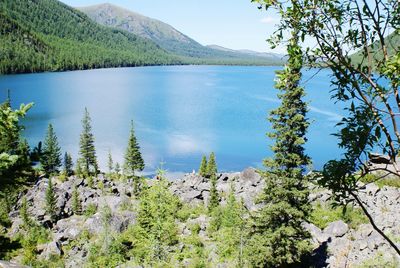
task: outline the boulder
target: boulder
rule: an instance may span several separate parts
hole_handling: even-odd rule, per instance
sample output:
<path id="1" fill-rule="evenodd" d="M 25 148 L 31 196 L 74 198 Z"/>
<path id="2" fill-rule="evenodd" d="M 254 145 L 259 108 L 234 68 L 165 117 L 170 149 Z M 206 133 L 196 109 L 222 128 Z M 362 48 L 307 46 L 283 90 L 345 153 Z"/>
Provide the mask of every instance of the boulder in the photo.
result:
<path id="1" fill-rule="evenodd" d="M 0 260 L 0 268 L 28 268 L 30 267 L 18 264 L 12 262 L 4 261 Z"/>
<path id="2" fill-rule="evenodd" d="M 390 157 L 386 155 L 382 155 L 377 153 L 368 153 L 369 158 L 369 162 L 375 164 L 390 164 L 391 162 L 391 161 Z"/>
<path id="3" fill-rule="evenodd" d="M 341 237 L 345 235 L 348 231 L 349 230 L 348 225 L 341 220 L 330 223 L 324 230 L 324 234 L 328 236 L 329 237 Z"/>
<path id="4" fill-rule="evenodd" d="M 38 251 L 42 251 L 41 255 L 39 255 L 43 258 L 48 260 L 49 259 L 53 256 L 60 256 L 63 254 L 60 243 L 55 241 L 54 241 L 47 244 L 38 246 Z"/>

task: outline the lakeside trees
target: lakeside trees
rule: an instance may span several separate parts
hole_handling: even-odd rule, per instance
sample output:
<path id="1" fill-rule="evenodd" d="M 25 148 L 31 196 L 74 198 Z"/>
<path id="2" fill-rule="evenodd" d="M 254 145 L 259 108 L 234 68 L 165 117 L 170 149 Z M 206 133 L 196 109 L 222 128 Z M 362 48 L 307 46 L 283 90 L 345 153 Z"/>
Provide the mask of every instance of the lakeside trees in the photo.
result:
<path id="1" fill-rule="evenodd" d="M 400 46 L 392 42 L 400 32 L 400 2 L 392 0 L 374 1 L 359 1 L 355 0 L 333 1 L 317 0 L 281 1 L 259 0 L 254 1 L 267 8 L 276 8 L 282 18 L 275 36 L 271 40 L 274 45 L 278 45 L 285 41 L 282 34 L 286 30 L 298 32 L 300 38 L 297 42 L 305 47 L 303 56 L 309 65 L 329 68 L 332 72 L 333 99 L 346 105 L 347 114 L 338 125 L 341 129 L 337 134 L 339 145 L 345 152 L 342 159 L 329 161 L 324 167 L 319 184 L 333 191 L 335 201 L 339 204 L 346 205 L 354 201 L 360 206 L 369 219 L 375 230 L 380 233 L 400 256 L 400 250 L 396 245 L 375 223 L 367 208 L 357 194 L 363 188 L 359 182 L 371 174 L 375 182 L 383 179 L 388 175 L 400 178 L 398 154 L 400 147 L 399 121 L 400 111 L 399 79 L 400 75 Z M 366 165 L 371 153 L 376 151 L 388 155 L 389 163 L 384 167 Z M 299 18 L 294 25 L 293 9 L 299 10 Z M 315 40 L 314 44 L 304 43 L 304 40 Z"/>
<path id="2" fill-rule="evenodd" d="M 44 142 L 42 155 L 40 159 L 41 164 L 44 171 L 47 175 L 53 175 L 59 172 L 58 168 L 61 166 L 61 148 L 59 147 L 57 137 L 53 128 L 52 124 L 49 124 Z"/>
<path id="3" fill-rule="evenodd" d="M 97 162 L 96 151 L 94 144 L 94 137 L 92 131 L 91 123 L 91 119 L 87 108 L 85 108 L 84 116 L 82 120 L 82 132 L 80 138 L 80 145 L 79 143 L 80 150 L 79 152 L 82 159 L 84 170 L 83 170 L 86 175 L 97 174 L 98 170 L 98 166 Z"/>

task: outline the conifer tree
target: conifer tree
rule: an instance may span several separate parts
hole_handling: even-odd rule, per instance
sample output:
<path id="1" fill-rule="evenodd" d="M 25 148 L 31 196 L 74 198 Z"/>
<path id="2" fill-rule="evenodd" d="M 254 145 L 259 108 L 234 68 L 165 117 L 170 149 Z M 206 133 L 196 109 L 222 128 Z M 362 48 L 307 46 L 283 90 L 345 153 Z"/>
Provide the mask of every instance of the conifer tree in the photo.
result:
<path id="1" fill-rule="evenodd" d="M 133 121 L 131 121 L 131 128 L 129 137 L 128 144 L 125 155 L 125 162 L 124 166 L 129 176 L 135 177 L 135 171 L 142 171 L 145 167 L 143 158 L 142 158 L 139 145 L 135 136 L 133 124 Z"/>
<path id="2" fill-rule="evenodd" d="M 82 125 L 83 129 L 80 138 L 80 155 L 83 160 L 84 164 L 84 172 L 87 174 L 97 173 L 97 166 L 98 168 L 97 161 L 96 152 L 94 142 L 94 137 L 92 131 L 91 123 L 91 119 L 87 108 L 85 108 L 84 116 L 82 120 Z"/>
<path id="3" fill-rule="evenodd" d="M 118 180 L 121 171 L 120 164 L 117 162 L 115 165 L 115 169 L 114 169 Z"/>
<path id="4" fill-rule="evenodd" d="M 216 187 L 217 185 L 217 166 L 214 152 L 213 151 L 210 155 L 207 167 L 207 173 L 210 179 L 210 200 L 208 206 L 209 211 L 211 211 L 217 207 L 218 207 L 219 203 L 219 197 L 218 192 Z"/>
<path id="5" fill-rule="evenodd" d="M 301 69 L 303 65 L 302 50 L 298 43 L 299 39 L 298 32 L 293 31 L 287 47 L 289 57 L 288 62 L 283 71 L 277 72 L 277 81 L 275 87 L 281 92 L 278 96 L 282 101 L 281 106 L 271 112 L 270 119 L 274 131 L 268 136 L 275 140 L 275 145 L 271 147 L 274 154 L 272 158 L 264 160 L 265 171 L 261 172 L 266 183 L 261 202 L 267 204 L 253 216 L 254 223 L 252 227 L 248 250 L 248 255 L 251 265 L 257 267 L 284 267 L 300 261 L 301 256 L 309 250 L 309 233 L 303 229 L 301 224 L 308 216 L 311 208 L 308 199 L 307 181 L 303 173 L 310 160 L 304 151 L 305 135 L 309 124 L 306 119 L 307 105 L 302 99 L 305 94 L 303 89 L 300 85 L 301 75 Z M 297 19 L 295 9 L 293 21 Z"/>
<path id="6" fill-rule="evenodd" d="M 54 174 L 58 173 L 58 169 L 61 165 L 61 150 L 58 144 L 57 137 L 54 131 L 52 124 L 49 124 L 46 136 L 44 143 L 43 152 L 43 154 L 41 158 L 41 164 L 46 174 L 51 175 L 49 174 Z"/>
<path id="7" fill-rule="evenodd" d="M 46 212 L 50 218 L 53 222 L 56 220 L 57 200 L 55 194 L 51 178 L 49 178 L 48 182 L 48 186 L 45 193 L 45 200 L 46 204 L 45 209 L 46 207 Z"/>
<path id="8" fill-rule="evenodd" d="M 206 156 L 203 156 L 202 159 L 201 164 L 199 170 L 199 175 L 203 177 L 206 177 L 207 175 L 207 160 Z"/>
<path id="9" fill-rule="evenodd" d="M 111 153 L 111 151 L 109 151 L 108 154 L 108 166 L 109 174 L 112 174 L 114 169 L 114 165 Z"/>
<path id="10" fill-rule="evenodd" d="M 63 171 L 67 176 L 71 176 L 73 173 L 73 163 L 71 155 L 69 153 L 65 152 L 64 156 Z"/>
<path id="11" fill-rule="evenodd" d="M 139 145 L 135 136 L 133 125 L 133 121 L 131 121 L 131 128 L 128 143 L 127 149 L 125 155 L 125 162 L 124 166 L 125 170 L 127 173 L 128 177 L 132 177 L 134 180 L 134 191 L 136 195 L 139 195 L 140 189 L 140 178 L 136 177 L 135 176 L 135 171 L 142 171 L 145 167 L 143 158 L 142 158 Z"/>
<path id="12" fill-rule="evenodd" d="M 72 210 L 75 215 L 80 215 L 82 212 L 82 206 L 78 191 L 76 186 L 75 184 L 72 194 Z"/>
<path id="13" fill-rule="evenodd" d="M 28 208 L 26 196 L 23 196 L 21 203 L 20 211 L 19 211 L 21 219 L 22 219 L 23 225 L 25 227 L 26 227 L 30 226 L 31 222 L 28 211 Z"/>

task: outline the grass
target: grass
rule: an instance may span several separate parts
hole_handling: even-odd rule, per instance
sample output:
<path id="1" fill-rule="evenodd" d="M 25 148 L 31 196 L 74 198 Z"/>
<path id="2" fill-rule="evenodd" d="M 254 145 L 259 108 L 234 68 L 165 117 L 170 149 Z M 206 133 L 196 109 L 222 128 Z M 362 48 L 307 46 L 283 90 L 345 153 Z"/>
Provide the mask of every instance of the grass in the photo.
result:
<path id="1" fill-rule="evenodd" d="M 400 188 L 400 178 L 391 176 L 379 179 L 380 176 L 383 176 L 379 174 L 366 174 L 361 180 L 361 182 L 366 183 L 375 183 L 379 188 L 383 188 L 385 186 Z"/>
<path id="2" fill-rule="evenodd" d="M 314 207 L 309 220 L 312 223 L 321 229 L 326 228 L 330 223 L 335 221 L 342 220 L 348 224 L 351 229 L 357 229 L 359 225 L 364 224 L 369 222 L 366 216 L 365 216 L 360 208 L 355 208 L 349 205 L 345 210 L 341 207 L 337 207 L 333 208 L 330 204 L 325 204 L 317 203 Z"/>
<path id="3" fill-rule="evenodd" d="M 385 258 L 381 252 L 379 252 L 373 257 L 361 263 L 362 264 L 356 267 L 359 268 L 373 268 L 377 267 L 394 268 L 398 268 L 400 264 L 395 258 L 390 259 L 392 260 L 385 259 Z"/>

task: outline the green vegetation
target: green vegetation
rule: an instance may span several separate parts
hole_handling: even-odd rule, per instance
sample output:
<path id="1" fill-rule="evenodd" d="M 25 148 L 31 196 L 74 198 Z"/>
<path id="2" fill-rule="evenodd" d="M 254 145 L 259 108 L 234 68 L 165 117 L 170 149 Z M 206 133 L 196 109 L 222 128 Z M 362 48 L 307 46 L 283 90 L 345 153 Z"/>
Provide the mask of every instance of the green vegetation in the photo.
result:
<path id="1" fill-rule="evenodd" d="M 379 188 L 383 188 L 385 186 L 400 188 L 400 178 L 396 176 L 382 176 L 382 174 L 372 174 L 370 173 L 365 175 L 359 180 L 362 182 L 367 184 L 368 183 L 375 183 Z"/>
<path id="2" fill-rule="evenodd" d="M 369 222 L 367 217 L 365 216 L 360 208 L 354 208 L 353 206 L 349 205 L 346 207 L 337 206 L 332 208 L 332 204 L 325 204 L 317 203 L 314 207 L 309 219 L 311 223 L 312 223 L 321 229 L 323 229 L 328 226 L 328 224 L 335 221 L 342 220 L 348 224 L 351 229 L 357 229 L 361 224 L 365 224 Z"/>
<path id="3" fill-rule="evenodd" d="M 52 180 L 50 177 L 48 181 L 48 186 L 45 193 L 46 208 L 46 212 L 49 217 L 50 217 L 51 221 L 55 222 L 57 218 L 56 212 L 57 208 L 57 199 L 54 190 Z"/>
<path id="4" fill-rule="evenodd" d="M 0 40 L 2 45 L 0 49 L 0 73 L 13 73 L 47 71 L 47 70 L 56 71 L 96 68 L 172 64 L 178 64 L 182 62 L 175 56 L 169 54 L 152 42 L 125 31 L 103 27 L 92 21 L 84 14 L 56 0 L 42 0 L 38 1 L 28 0 L 5 0 L 0 3 Z"/>
<path id="5" fill-rule="evenodd" d="M 58 174 L 59 170 L 58 169 L 61 165 L 61 149 L 58 144 L 57 137 L 51 124 L 49 124 L 43 147 L 43 153 L 40 160 L 43 169 L 47 175 L 51 175 Z"/>
<path id="6" fill-rule="evenodd" d="M 75 184 L 72 194 L 72 210 L 75 215 L 80 215 L 82 212 L 82 206 L 78 191 L 76 186 Z"/>
<path id="7" fill-rule="evenodd" d="M 218 192 L 216 187 L 217 183 L 217 166 L 214 152 L 213 151 L 210 155 L 209 160 L 207 166 L 207 175 L 210 179 L 210 198 L 208 206 L 208 208 L 210 212 L 217 207 L 218 207 L 219 203 L 219 197 Z"/>
<path id="8" fill-rule="evenodd" d="M 207 175 L 207 160 L 206 156 L 203 156 L 202 159 L 199 169 L 199 175 L 203 177 L 206 177 Z"/>
<path id="9" fill-rule="evenodd" d="M 132 178 L 134 179 L 135 187 L 135 194 L 137 195 L 139 194 L 140 186 L 139 177 L 135 176 L 135 171 L 141 171 L 143 170 L 145 166 L 144 161 L 141 155 L 140 148 L 138 143 L 134 132 L 133 121 L 131 121 L 131 128 L 129 137 L 128 144 L 125 155 L 124 171 L 127 176 Z"/>
<path id="10" fill-rule="evenodd" d="M 63 162 L 63 173 L 67 176 L 71 176 L 73 173 L 73 162 L 72 157 L 69 153 L 65 152 Z"/>
<path id="11" fill-rule="evenodd" d="M 87 108 L 85 108 L 84 116 L 82 120 L 82 125 L 83 129 L 80 138 L 80 153 L 84 169 L 83 171 L 86 176 L 93 174 L 97 174 L 98 170 L 96 152 L 94 144 L 94 137 L 92 131 L 91 123 L 91 119 Z"/>

